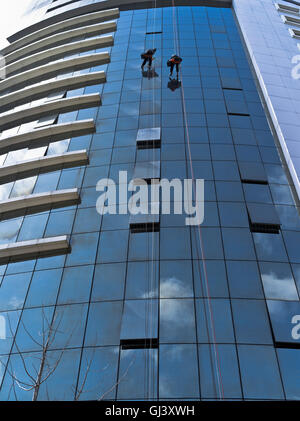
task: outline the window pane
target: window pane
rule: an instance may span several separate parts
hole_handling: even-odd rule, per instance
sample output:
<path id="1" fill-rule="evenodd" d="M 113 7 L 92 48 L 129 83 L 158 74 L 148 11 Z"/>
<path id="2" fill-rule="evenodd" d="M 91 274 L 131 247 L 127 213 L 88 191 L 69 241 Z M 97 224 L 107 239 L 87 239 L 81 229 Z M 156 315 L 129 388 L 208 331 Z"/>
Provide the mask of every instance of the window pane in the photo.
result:
<path id="1" fill-rule="evenodd" d="M 136 349 L 134 350 L 121 350 L 119 379 L 118 392 L 118 399 L 142 400 L 151 399 L 157 399 L 157 349 Z"/>
<path id="2" fill-rule="evenodd" d="M 149 260 L 158 260 L 159 246 L 159 232 L 153 232 L 155 233 L 149 232 L 151 233 L 131 233 L 129 240 L 129 251 L 128 260 L 134 261 Z"/>
<path id="3" fill-rule="evenodd" d="M 290 261 L 294 263 L 300 263 L 299 248 L 300 238 L 300 234 L 299 232 L 287 231 L 283 231 L 283 236 L 289 258 Z"/>
<path id="4" fill-rule="evenodd" d="M 242 181 L 243 180 L 254 181 L 267 182 L 267 177 L 263 164 L 258 162 L 241 162 L 240 161 L 239 166 Z"/>
<path id="5" fill-rule="evenodd" d="M 196 345 L 160 345 L 159 365 L 160 369 L 159 384 L 159 393 L 160 399 L 186 399 L 199 399 L 198 373 L 197 354 Z"/>
<path id="6" fill-rule="evenodd" d="M 33 276 L 30 287 L 25 306 L 28 307 L 34 307 L 51 305 L 55 305 L 56 300 L 61 277 L 62 273 L 62 269 L 53 269 L 55 270 L 36 271 Z"/>
<path id="7" fill-rule="evenodd" d="M 21 309 L 23 306 L 31 277 L 31 273 L 23 273 L 25 274 L 12 275 L 8 275 L 4 277 L 0 288 L 0 311 L 7 310 Z"/>
<path id="8" fill-rule="evenodd" d="M 256 262 L 242 261 L 226 261 L 227 270 L 230 293 L 232 298 L 264 298 L 264 296 L 257 264 Z"/>
<path id="9" fill-rule="evenodd" d="M 282 185 L 276 184 L 271 184 L 270 187 L 273 199 L 275 204 L 279 204 L 294 205 L 294 202 L 292 194 L 289 186 Z"/>
<path id="10" fill-rule="evenodd" d="M 16 342 L 14 345 L 14 352 L 42 351 L 43 347 L 43 343 L 46 343 L 49 338 L 50 340 L 51 332 L 51 326 L 54 308 L 52 307 L 43 308 L 27 309 L 22 313 L 21 321 L 19 325 L 16 337 Z"/>
<path id="11" fill-rule="evenodd" d="M 118 231 L 110 231 L 102 232 L 100 237 L 100 241 L 97 259 L 97 261 L 102 263 L 117 262 L 121 262 L 126 260 L 127 254 L 128 232 L 127 230 L 122 230 Z"/>
<path id="12" fill-rule="evenodd" d="M 287 399 L 292 400 L 300 400 L 300 379 L 299 375 L 300 363 L 300 349 L 277 349 L 277 354 L 279 359 L 279 363 L 281 371 L 284 387 Z"/>
<path id="13" fill-rule="evenodd" d="M 10 401 L 14 400 L 23 401 L 31 401 L 33 397 L 33 391 L 27 391 L 23 389 L 16 385 L 16 381 L 13 381 L 12 374 L 18 379 L 19 383 L 24 382 L 32 386 L 34 382 L 30 378 L 26 372 L 24 366 L 25 361 L 26 367 L 30 367 L 28 373 L 31 375 L 35 376 L 36 370 L 40 368 L 41 354 L 36 352 L 34 353 L 23 353 L 21 358 L 20 354 L 12 354 L 8 363 L 9 372 L 7 369 L 3 383 L 1 387 L 0 397 L 1 401 Z M 13 390 L 14 386 L 16 396 L 15 397 Z"/>
<path id="14" fill-rule="evenodd" d="M 0 314 L 1 330 L 0 350 L 0 354 L 9 354 L 10 350 L 18 324 L 21 313 L 21 311 L 10 311 L 6 313 L 2 311 Z"/>
<path id="15" fill-rule="evenodd" d="M 160 298 L 175 298 L 192 297 L 193 295 L 192 261 L 161 261 L 160 266 Z"/>
<path id="16" fill-rule="evenodd" d="M 52 349 L 78 347 L 82 345 L 87 313 L 87 304 L 76 304 L 72 305 L 57 306 L 53 321 L 52 338 L 51 347 Z"/>
<path id="17" fill-rule="evenodd" d="M 47 362 L 44 371 L 46 377 L 49 372 L 49 367 L 55 366 L 59 360 L 59 363 L 53 374 L 49 377 L 47 381 L 41 385 L 38 396 L 38 400 L 65 401 L 74 400 L 74 389 L 76 386 L 80 357 L 80 349 L 76 350 L 65 350 L 63 354 L 59 351 L 50 351 L 47 356 Z"/>
<path id="18" fill-rule="evenodd" d="M 256 203 L 247 203 L 247 207 L 249 215 L 250 220 L 252 224 L 267 224 L 280 225 L 280 221 L 277 214 L 275 207 L 273 205 Z"/>
<path id="19" fill-rule="evenodd" d="M 222 161 L 224 162 L 218 161 L 220 162 L 216 161 L 213 163 L 215 178 L 216 180 L 227 181 L 239 181 L 240 177 L 237 165 L 235 162 L 230 162 Z"/>
<path id="20" fill-rule="evenodd" d="M 49 218 L 46 229 L 45 234 L 46 237 L 61 235 L 66 234 L 70 234 L 72 229 L 74 217 L 75 215 L 75 210 L 66 210 L 68 211 L 52 212 L 51 211 Z"/>
<path id="21" fill-rule="evenodd" d="M 264 301 L 254 300 L 232 300 L 232 306 L 235 329 L 237 343 L 248 343 L 271 344 L 273 343 L 268 318 L 266 307 Z"/>
<path id="22" fill-rule="evenodd" d="M 91 233 L 89 234 L 76 234 L 71 237 L 71 244 L 72 252 L 68 256 L 66 262 L 66 266 L 85 265 L 89 264 L 94 263 L 95 259 L 96 252 L 98 239 L 98 233 Z"/>
<path id="23" fill-rule="evenodd" d="M 15 242 L 17 239 L 18 234 L 23 221 L 23 217 L 20 218 L 11 220 L 9 220 L 0 222 L 0 244 L 5 244 Z"/>
<path id="24" fill-rule="evenodd" d="M 119 352 L 119 347 L 103 347 L 101 348 L 84 348 L 82 356 L 80 374 L 77 392 L 77 398 L 80 400 L 99 400 L 114 399 L 115 397 L 117 386 L 117 372 Z"/>
<path id="25" fill-rule="evenodd" d="M 220 366 L 218 366 L 218 362 L 214 353 L 215 349 L 212 345 L 199 345 L 199 350 L 201 393 L 201 399 L 220 399 L 220 397 L 236 399 L 241 398 L 241 390 L 236 350 L 234 345 L 221 344 L 216 347 L 219 359 Z"/>
<path id="26" fill-rule="evenodd" d="M 209 228 L 205 227 L 201 229 L 202 243 L 204 247 L 203 253 L 206 259 L 223 259 L 223 250 L 221 238 L 220 229 L 218 228 Z M 199 235 L 198 228 L 193 227 L 191 230 L 192 234 L 193 254 L 193 258 L 197 259 L 201 258 L 202 254 L 201 252 L 200 239 Z"/>
<path id="27" fill-rule="evenodd" d="M 244 395 L 245 399 L 282 399 L 284 398 L 277 361 L 274 349 L 270 346 L 238 345 L 238 351 Z"/>
<path id="28" fill-rule="evenodd" d="M 215 340 L 219 343 L 234 343 L 234 338 L 233 325 L 232 321 L 230 304 L 229 300 L 221 299 L 212 299 L 209 304 L 208 299 L 197 299 L 196 302 L 197 326 L 198 342 L 203 343 L 214 342 Z"/>
<path id="29" fill-rule="evenodd" d="M 278 205 L 275 206 L 280 220 L 280 222 L 282 225 L 282 229 L 300 230 L 300 221 L 299 212 L 297 208 L 292 206 Z"/>
<path id="30" fill-rule="evenodd" d="M 274 263 L 260 262 L 260 267 L 266 298 L 271 299 L 294 300 L 298 300 L 298 295 L 291 269 L 288 264 L 272 262 Z"/>
<path id="31" fill-rule="evenodd" d="M 287 261 L 287 257 L 284 245 L 280 234 L 255 233 L 253 233 L 253 237 L 256 249 L 257 255 L 259 260 L 268 261 L 279 261 L 283 262 Z"/>
<path id="32" fill-rule="evenodd" d="M 224 244 L 225 254 L 226 258 L 232 260 L 255 260 L 256 258 L 254 250 L 253 243 L 249 229 L 243 228 L 223 228 L 222 231 Z"/>
<path id="33" fill-rule="evenodd" d="M 245 204 L 241 203 L 223 203 L 219 202 L 219 211 L 220 215 L 221 225 L 225 227 L 248 227 L 249 225 L 247 210 Z"/>
<path id="34" fill-rule="evenodd" d="M 43 213 L 45 214 L 36 215 L 28 217 L 25 217 L 18 237 L 18 241 L 25 241 L 40 238 L 42 238 L 47 223 L 48 217 L 48 213 Z"/>
<path id="35" fill-rule="evenodd" d="M 300 317 L 300 302 L 298 301 L 292 302 L 267 300 L 267 304 L 272 326 L 275 342 L 279 343 L 283 343 L 298 344 L 300 343 L 299 330 L 298 326 Z"/>
<path id="36" fill-rule="evenodd" d="M 86 346 L 109 345 L 119 345 L 120 341 L 120 330 L 123 304 L 119 301 L 112 302 L 92 303 L 90 308 L 85 341 Z"/>
<path id="37" fill-rule="evenodd" d="M 161 259 L 186 259 L 190 258 L 190 236 L 188 228 L 162 228 L 160 232 L 161 242 L 160 246 L 161 250 Z"/>
<path id="38" fill-rule="evenodd" d="M 94 268 L 93 266 L 77 266 L 79 267 L 66 268 L 64 271 L 58 299 L 58 304 L 64 304 L 85 302 L 89 301 L 92 277 Z"/>
<path id="39" fill-rule="evenodd" d="M 95 207 L 91 208 L 79 209 L 76 215 L 73 231 L 74 233 L 91 232 L 99 231 L 100 230 L 101 220 L 101 215 L 98 214 Z"/>
<path id="40" fill-rule="evenodd" d="M 130 339 L 157 338 L 158 334 L 157 330 L 158 326 L 158 305 L 157 300 L 153 300 L 126 300 L 124 303 L 124 307 L 122 319 L 121 336 L 121 340 Z"/>
<path id="41" fill-rule="evenodd" d="M 227 278 L 226 273 L 225 264 L 223 260 L 206 260 L 204 268 L 204 262 L 200 260 L 194 260 L 194 280 L 195 296 L 200 297 L 208 297 L 208 292 L 206 282 L 207 279 L 209 292 L 210 297 L 228 297 L 228 293 Z"/>
<path id="42" fill-rule="evenodd" d="M 158 294 L 158 274 L 159 266 L 157 261 L 151 261 L 147 262 L 128 262 L 126 285 L 126 299 L 134 299 L 157 298 Z"/>
<path id="43" fill-rule="evenodd" d="M 253 184 L 249 184 L 243 183 L 243 187 L 246 201 L 249 202 L 265 203 L 269 203 L 272 204 L 272 199 L 269 187 L 268 185 Z"/>
<path id="44" fill-rule="evenodd" d="M 222 201 L 226 201 L 235 202 L 244 201 L 244 196 L 242 187 L 240 182 L 218 181 L 216 181 L 216 187 L 218 200 Z"/>
<path id="45" fill-rule="evenodd" d="M 162 342 L 181 343 L 196 342 L 195 331 L 194 300 L 184 299 L 164 299 L 160 301 L 160 341 Z"/>
<path id="46" fill-rule="evenodd" d="M 123 299 L 124 293 L 125 273 L 126 267 L 125 263 L 117 263 L 113 264 L 108 264 L 96 265 L 92 294 L 92 301 L 99 301 L 114 300 Z"/>

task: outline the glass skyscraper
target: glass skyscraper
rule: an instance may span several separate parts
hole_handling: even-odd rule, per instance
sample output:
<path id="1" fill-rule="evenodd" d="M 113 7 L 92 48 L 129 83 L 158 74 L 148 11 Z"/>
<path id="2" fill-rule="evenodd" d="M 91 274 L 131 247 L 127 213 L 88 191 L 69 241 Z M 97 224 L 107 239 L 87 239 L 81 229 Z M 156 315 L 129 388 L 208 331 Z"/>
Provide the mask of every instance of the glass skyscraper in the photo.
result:
<path id="1" fill-rule="evenodd" d="M 264 55 L 251 40 L 251 25 L 247 29 L 245 13 L 230 1 L 140 1 L 55 0 L 36 3 L 31 9 L 39 18 L 9 38 L 10 44 L 3 51 L 6 75 L 0 83 L 0 219 L 0 400 L 300 400 L 300 226 L 297 175 L 297 138 L 289 143 L 276 117 L 275 94 L 267 96 L 269 80 L 257 77 L 262 68 L 252 54 Z M 128 179 L 204 179 L 204 222 L 199 226 L 186 226 L 184 214 L 162 214 L 145 218 L 123 212 L 99 214 L 95 208 L 101 192 L 97 183 L 106 177 L 118 183 L 120 172 L 127 172 Z M 179 80 L 169 78 L 168 59 L 175 53 L 183 57 Z M 269 5 L 273 15 L 296 47 L 272 0 L 256 0 L 257 7 Z M 141 69 L 141 53 L 156 47 L 152 70 Z M 116 203 L 121 209 L 125 199 L 116 195 Z M 290 3 L 281 1 L 281 10 Z"/>

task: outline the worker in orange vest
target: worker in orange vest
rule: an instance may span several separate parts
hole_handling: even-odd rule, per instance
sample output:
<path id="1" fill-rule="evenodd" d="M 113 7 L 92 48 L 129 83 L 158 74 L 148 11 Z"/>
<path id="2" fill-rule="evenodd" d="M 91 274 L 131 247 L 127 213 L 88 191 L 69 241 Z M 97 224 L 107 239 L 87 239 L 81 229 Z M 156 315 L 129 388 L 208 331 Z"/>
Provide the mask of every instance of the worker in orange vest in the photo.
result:
<path id="1" fill-rule="evenodd" d="M 172 55 L 172 57 L 168 60 L 167 65 L 169 68 L 170 66 L 170 80 L 173 73 L 174 67 L 176 66 L 177 79 L 178 79 L 179 67 L 180 63 L 182 62 L 182 58 L 177 55 Z"/>

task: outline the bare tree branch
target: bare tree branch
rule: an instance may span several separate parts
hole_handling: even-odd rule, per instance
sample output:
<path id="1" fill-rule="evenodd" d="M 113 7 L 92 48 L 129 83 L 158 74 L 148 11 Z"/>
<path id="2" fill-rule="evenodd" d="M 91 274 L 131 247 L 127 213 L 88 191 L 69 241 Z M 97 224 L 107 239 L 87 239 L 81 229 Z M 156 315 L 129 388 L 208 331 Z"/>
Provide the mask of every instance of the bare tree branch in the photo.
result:
<path id="1" fill-rule="evenodd" d="M 75 401 L 78 401 L 83 392 L 87 379 L 90 369 L 91 369 L 92 359 L 93 358 L 95 353 L 95 349 L 93 349 L 92 357 L 91 357 L 89 361 L 87 359 L 87 367 L 82 384 L 78 392 L 76 393 L 75 394 Z"/>
<path id="2" fill-rule="evenodd" d="M 55 360 L 52 364 L 51 357 L 51 348 L 56 338 L 58 333 L 65 333 L 59 330 L 63 321 L 64 313 L 60 314 L 56 313 L 50 322 L 46 315 L 44 308 L 42 308 L 42 330 L 37 333 L 41 336 L 41 341 L 37 340 L 29 330 L 23 321 L 20 322 L 26 335 L 41 349 L 29 357 L 38 361 L 36 365 L 32 361 L 30 365 L 19 348 L 16 338 L 14 344 L 19 357 L 28 380 L 21 380 L 13 370 L 11 358 L 5 365 L 0 359 L 0 363 L 5 366 L 7 373 L 12 379 L 12 384 L 9 390 L 9 398 L 14 394 L 15 400 L 18 400 L 16 386 L 21 390 L 28 393 L 33 392 L 32 397 L 32 401 L 37 401 L 41 386 L 45 383 L 45 393 L 49 401 L 49 390 L 47 381 L 56 371 L 71 341 L 77 326 L 75 325 L 67 339 L 62 350 L 59 352 L 59 356 L 55 354 Z M 92 354 L 85 362 L 85 372 L 80 384 L 70 387 L 73 391 L 74 400 L 78 401 L 82 395 L 90 391 L 85 391 L 95 352 L 94 348 Z M 135 354 L 129 365 L 119 380 L 97 399 L 98 401 L 102 400 L 110 393 L 124 380 L 135 360 Z M 9 321 L 9 328 L 13 339 L 14 335 L 10 320 Z M 109 366 L 109 364 L 101 370 L 104 372 Z M 98 388 L 99 386 L 92 389 Z"/>
<path id="3" fill-rule="evenodd" d="M 9 392 L 9 397 L 12 390 L 17 401 L 16 384 L 19 389 L 28 392 L 33 391 L 33 395 L 32 400 L 37 400 L 38 393 L 41 385 L 46 382 L 49 378 L 56 370 L 69 343 L 71 338 L 69 338 L 66 345 L 60 354 L 53 366 L 49 365 L 47 358 L 47 353 L 57 334 L 63 318 L 63 313 L 56 324 L 56 316 L 51 324 L 48 320 L 43 307 L 42 312 L 42 332 L 38 333 L 42 337 L 40 342 L 34 338 L 31 332 L 27 328 L 23 321 L 20 322 L 26 334 L 41 350 L 41 357 L 32 357 L 39 360 L 39 366 L 37 369 L 32 362 L 30 370 L 25 359 L 25 358 L 20 349 L 16 340 L 14 342 L 15 347 L 21 360 L 23 368 L 29 380 L 28 382 L 20 379 L 17 376 L 10 367 L 12 365 L 11 360 L 7 365 L 7 372 L 12 380 L 12 385 Z M 12 337 L 14 337 L 12 326 L 8 316 L 9 327 Z M 46 368 L 46 374 L 45 371 L 45 366 Z M 2 365 L 4 364 L 0 361 Z"/>
<path id="4" fill-rule="evenodd" d="M 103 394 L 102 394 L 98 400 L 98 401 L 103 400 L 105 396 L 115 389 L 122 381 L 127 375 L 131 366 L 132 366 L 136 358 L 136 356 L 135 354 L 131 362 L 128 366 L 126 370 L 119 380 L 118 380 L 116 384 L 111 387 L 110 389 Z"/>
<path id="5" fill-rule="evenodd" d="M 28 377 L 34 382 L 35 380 L 33 376 L 32 377 L 28 370 L 23 356 L 19 349 L 17 345 L 17 343 L 15 340 L 15 345 L 18 352 L 20 356 L 24 369 Z"/>
<path id="6" fill-rule="evenodd" d="M 15 388 L 15 384 L 13 381 L 12 387 L 14 394 L 16 402 L 17 400 L 18 402 L 18 400 Z"/>
<path id="7" fill-rule="evenodd" d="M 42 347 L 42 344 L 41 344 L 34 338 L 26 327 L 23 321 L 21 321 L 21 323 L 26 333 L 33 342 L 40 347 Z"/>
<path id="8" fill-rule="evenodd" d="M 40 385 L 46 381 L 56 370 L 60 362 L 65 351 L 65 349 L 61 352 L 60 356 L 56 362 L 53 368 L 52 367 L 50 371 L 46 376 L 46 377 L 41 379 L 40 384 Z"/>
<path id="9" fill-rule="evenodd" d="M 7 371 L 11 377 L 12 379 L 16 381 L 17 379 L 13 372 L 11 371 L 10 371 L 9 367 L 7 367 Z M 30 384 L 26 384 L 28 383 L 19 380 L 19 382 L 24 384 L 25 385 L 30 387 L 32 385 Z"/>

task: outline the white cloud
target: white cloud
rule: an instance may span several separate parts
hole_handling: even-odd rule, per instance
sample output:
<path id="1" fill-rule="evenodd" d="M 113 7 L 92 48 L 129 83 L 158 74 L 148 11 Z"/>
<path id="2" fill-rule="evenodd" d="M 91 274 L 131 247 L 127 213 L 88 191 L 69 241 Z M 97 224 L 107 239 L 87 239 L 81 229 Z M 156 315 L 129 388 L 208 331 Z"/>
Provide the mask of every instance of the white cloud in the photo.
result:
<path id="1" fill-rule="evenodd" d="M 263 274 L 262 277 L 264 287 L 267 298 L 271 299 L 276 298 L 284 300 L 297 300 L 298 298 L 296 287 L 293 279 L 290 277 L 281 278 L 273 272 L 269 274 Z"/>
<path id="2" fill-rule="evenodd" d="M 1 5 L 0 24 L 0 48 L 6 47 L 7 43 L 6 38 L 15 32 L 21 24 L 22 16 L 32 2 L 32 0 L 10 0 Z"/>
<path id="3" fill-rule="evenodd" d="M 182 280 L 178 279 L 175 277 L 169 277 L 171 278 L 161 279 L 160 289 L 160 293 L 162 298 L 169 298 L 180 297 L 178 298 L 187 297 L 191 297 L 192 295 L 192 291 L 189 285 L 186 285 Z"/>

